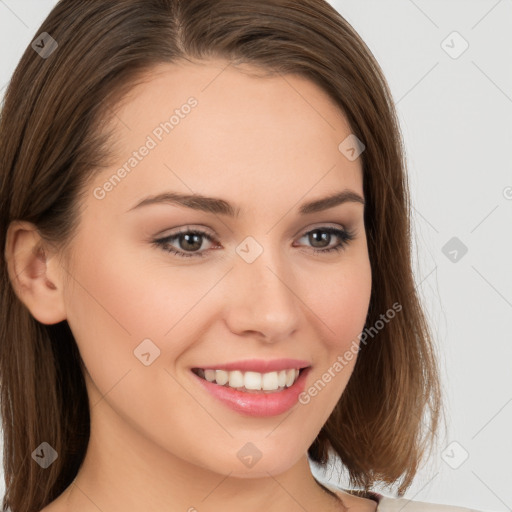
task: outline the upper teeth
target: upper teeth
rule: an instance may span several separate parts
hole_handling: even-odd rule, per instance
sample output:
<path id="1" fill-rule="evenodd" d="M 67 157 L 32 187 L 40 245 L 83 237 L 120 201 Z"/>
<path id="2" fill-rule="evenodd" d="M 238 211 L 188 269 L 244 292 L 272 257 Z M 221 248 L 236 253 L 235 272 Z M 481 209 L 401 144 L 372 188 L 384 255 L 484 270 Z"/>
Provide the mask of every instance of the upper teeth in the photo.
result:
<path id="1" fill-rule="evenodd" d="M 220 385 L 227 385 L 233 388 L 240 388 L 244 387 L 249 390 L 262 390 L 266 391 L 277 390 L 278 388 L 289 387 L 295 382 L 299 374 L 299 369 L 292 369 L 262 373 L 250 371 L 243 372 L 238 370 L 231 371 L 207 369 L 203 371 L 204 373 L 204 378 L 211 382 L 215 382 Z"/>

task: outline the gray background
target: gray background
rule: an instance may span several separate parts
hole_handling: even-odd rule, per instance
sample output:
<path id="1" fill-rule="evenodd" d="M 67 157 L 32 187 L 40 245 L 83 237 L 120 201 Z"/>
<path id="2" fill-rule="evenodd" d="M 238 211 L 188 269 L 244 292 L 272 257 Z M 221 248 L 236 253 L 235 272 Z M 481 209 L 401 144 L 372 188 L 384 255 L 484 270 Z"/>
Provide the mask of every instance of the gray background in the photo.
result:
<path id="1" fill-rule="evenodd" d="M 512 160 L 510 154 L 512 139 L 512 0 L 332 0 L 331 4 L 350 22 L 366 42 L 383 68 L 397 105 L 406 145 L 413 205 L 416 280 L 438 344 L 448 409 L 449 437 L 441 440 L 439 449 L 421 470 L 406 496 L 411 499 L 458 505 L 486 511 L 500 512 L 512 509 L 512 443 L 510 436 L 512 421 L 512 336 L 509 330 L 512 316 Z M 0 97 L 24 49 L 36 37 L 39 26 L 56 2 L 52 0 L 0 0 Z M 334 480 L 339 467 L 324 474 L 314 472 L 325 480 Z"/>

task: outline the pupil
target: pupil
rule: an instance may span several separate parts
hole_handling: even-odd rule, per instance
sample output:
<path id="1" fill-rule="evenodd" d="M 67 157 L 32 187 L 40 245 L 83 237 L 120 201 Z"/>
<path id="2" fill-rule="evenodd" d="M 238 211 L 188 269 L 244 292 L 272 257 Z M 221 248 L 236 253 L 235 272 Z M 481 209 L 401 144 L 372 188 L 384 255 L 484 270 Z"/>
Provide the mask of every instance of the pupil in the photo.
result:
<path id="1" fill-rule="evenodd" d="M 185 246 L 186 245 L 191 243 L 193 245 L 190 247 L 191 246 L 182 248 L 192 250 L 194 249 L 198 249 L 201 247 L 201 243 L 200 239 L 201 235 L 195 234 L 184 234 L 186 235 L 181 235 L 185 238 L 186 242 Z M 190 238 L 195 239 L 195 243 L 190 241 Z"/>
<path id="2" fill-rule="evenodd" d="M 315 241 L 315 244 L 318 240 L 318 238 L 319 238 L 324 241 L 327 241 L 328 243 L 328 237 L 330 237 L 330 234 L 326 232 L 320 231 L 322 230 L 316 230 L 318 231 L 314 231 L 310 236 L 312 236 Z M 322 233 L 323 234 L 319 236 L 321 237 L 318 237 L 318 233 Z M 322 247 L 324 247 L 324 245 L 319 246 Z M 329 243 L 325 244 L 328 245 L 328 244 Z"/>

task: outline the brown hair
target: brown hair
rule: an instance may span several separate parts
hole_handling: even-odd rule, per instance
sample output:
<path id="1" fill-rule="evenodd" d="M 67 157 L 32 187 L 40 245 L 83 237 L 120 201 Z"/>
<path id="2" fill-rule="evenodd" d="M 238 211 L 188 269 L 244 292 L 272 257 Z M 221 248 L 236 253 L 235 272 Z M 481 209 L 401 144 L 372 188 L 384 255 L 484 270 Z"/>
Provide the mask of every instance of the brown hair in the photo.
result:
<path id="1" fill-rule="evenodd" d="M 400 483 L 399 495 L 409 487 L 426 449 L 435 439 L 441 412 L 441 393 L 433 342 L 415 287 L 411 264 L 410 208 L 403 145 L 392 98 L 382 72 L 373 55 L 349 23 L 324 0 L 184 0 L 90 0 L 86 2 L 60 0 L 37 31 L 50 33 L 59 47 L 45 60 L 29 46 L 21 58 L 6 92 L 0 120 L 0 242 L 5 248 L 7 228 L 14 219 L 33 223 L 44 240 L 63 248 L 70 243 L 79 219 L 79 201 L 93 172 L 105 166 L 109 156 L 109 136 L 103 128 L 121 99 L 154 65 L 184 59 L 224 58 L 232 62 L 246 62 L 272 73 L 296 73 L 316 83 L 334 100 L 348 120 L 352 131 L 366 146 L 361 158 L 366 205 L 364 215 L 372 274 L 372 291 L 366 326 L 374 326 L 394 302 L 402 306 L 401 312 L 361 346 L 355 367 L 343 395 L 307 453 L 314 462 L 325 464 L 332 449 L 348 469 L 351 484 L 369 489 L 374 483 Z M 1 254 L 1 310 L 0 368 L 6 493 L 2 504 L 15 512 L 39 510 L 55 499 L 73 480 L 84 458 L 89 438 L 89 412 L 81 356 L 66 320 L 50 326 L 36 321 L 16 295 L 8 274 L 6 257 Z M 58 459 L 44 470 L 31 458 L 31 452 L 45 440 L 58 452 Z"/>

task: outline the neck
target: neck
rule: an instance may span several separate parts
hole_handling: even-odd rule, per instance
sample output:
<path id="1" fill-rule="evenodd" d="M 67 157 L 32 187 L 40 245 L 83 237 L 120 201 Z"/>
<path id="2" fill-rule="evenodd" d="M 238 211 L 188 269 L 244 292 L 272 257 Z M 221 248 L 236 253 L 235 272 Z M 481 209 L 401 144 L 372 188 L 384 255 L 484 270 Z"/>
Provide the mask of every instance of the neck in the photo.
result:
<path id="1" fill-rule="evenodd" d="M 122 510 L 126 512 L 144 510 L 158 512 L 222 510 L 226 512 L 245 510 L 270 512 L 316 510 L 342 510 L 341 502 L 331 492 L 320 485 L 312 475 L 306 452 L 290 468 L 279 474 L 255 478 L 230 476 L 231 472 L 221 474 L 179 458 L 165 450 L 143 435 L 116 414 L 104 399 L 91 409 L 91 424 L 89 444 L 85 458 L 75 479 L 59 500 L 66 502 L 66 510 L 73 511 L 101 510 L 105 512 Z"/>

